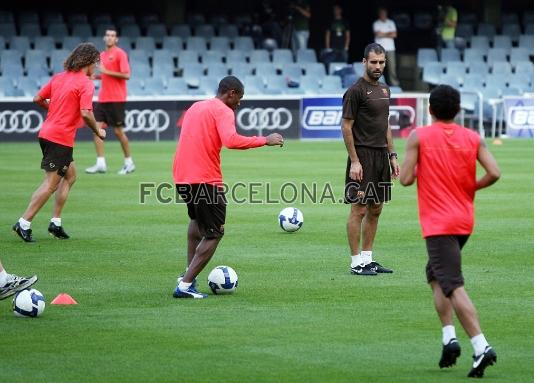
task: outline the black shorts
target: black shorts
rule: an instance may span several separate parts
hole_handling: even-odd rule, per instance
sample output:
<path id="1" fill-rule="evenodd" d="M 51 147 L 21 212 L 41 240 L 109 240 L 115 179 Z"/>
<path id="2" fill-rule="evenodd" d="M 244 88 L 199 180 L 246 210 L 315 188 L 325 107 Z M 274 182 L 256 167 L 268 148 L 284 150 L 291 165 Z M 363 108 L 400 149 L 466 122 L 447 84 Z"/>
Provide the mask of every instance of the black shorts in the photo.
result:
<path id="1" fill-rule="evenodd" d="M 73 148 L 49 141 L 42 138 L 38 138 L 43 156 L 41 163 L 41 169 L 42 169 L 48 172 L 56 172 L 62 177 L 65 175 L 71 162 L 73 162 Z"/>
<path id="2" fill-rule="evenodd" d="M 391 171 L 389 157 L 387 148 L 375 148 L 359 146 L 356 149 L 357 155 L 361 164 L 363 172 L 363 178 L 360 182 L 353 180 L 349 177 L 349 173 L 351 164 L 350 157 L 347 160 L 345 183 L 345 203 L 376 204 L 391 201 Z"/>
<path id="3" fill-rule="evenodd" d="M 461 250 L 469 238 L 469 235 L 442 235 L 438 236 L 431 236 L 426 238 L 426 243 L 429 259 L 426 268 L 427 282 L 437 281 L 443 292 L 446 297 L 450 297 L 455 289 L 464 285 L 464 281 L 461 268 Z"/>
<path id="4" fill-rule="evenodd" d="M 106 102 L 102 103 L 98 102 L 96 106 L 94 111 L 94 115 L 97 122 L 105 122 L 109 127 L 113 127 L 122 128 L 125 126 L 125 102 Z"/>
<path id="5" fill-rule="evenodd" d="M 223 188 L 215 185 L 207 184 L 176 184 L 177 192 L 187 205 L 189 219 L 197 221 L 201 235 L 209 239 L 221 238 L 224 234 L 224 227 L 226 215 L 226 208 L 227 202 Z"/>

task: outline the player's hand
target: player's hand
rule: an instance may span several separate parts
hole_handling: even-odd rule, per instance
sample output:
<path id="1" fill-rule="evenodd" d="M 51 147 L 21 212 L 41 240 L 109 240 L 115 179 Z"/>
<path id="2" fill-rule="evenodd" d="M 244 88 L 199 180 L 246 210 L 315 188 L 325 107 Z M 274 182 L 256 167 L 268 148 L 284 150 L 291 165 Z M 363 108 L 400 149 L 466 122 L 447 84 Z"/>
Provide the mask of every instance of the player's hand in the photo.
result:
<path id="1" fill-rule="evenodd" d="M 392 176 L 393 179 L 397 179 L 399 177 L 400 173 L 400 167 L 399 165 L 396 157 L 392 157 L 390 161 L 391 170 Z"/>
<path id="2" fill-rule="evenodd" d="M 102 64 L 98 64 L 96 68 L 99 73 L 102 74 L 107 74 L 108 71 L 107 70 Z"/>
<path id="3" fill-rule="evenodd" d="M 101 128 L 98 128 L 97 135 L 101 140 L 104 140 L 106 136 L 106 130 Z"/>
<path id="4" fill-rule="evenodd" d="M 355 181 L 361 182 L 363 178 L 363 169 L 360 162 L 351 162 L 350 170 L 349 171 L 349 178 Z"/>
<path id="5" fill-rule="evenodd" d="M 276 133 L 272 133 L 266 137 L 268 146 L 277 146 L 277 145 L 282 147 L 284 143 L 284 139 L 283 138 L 280 134 Z"/>

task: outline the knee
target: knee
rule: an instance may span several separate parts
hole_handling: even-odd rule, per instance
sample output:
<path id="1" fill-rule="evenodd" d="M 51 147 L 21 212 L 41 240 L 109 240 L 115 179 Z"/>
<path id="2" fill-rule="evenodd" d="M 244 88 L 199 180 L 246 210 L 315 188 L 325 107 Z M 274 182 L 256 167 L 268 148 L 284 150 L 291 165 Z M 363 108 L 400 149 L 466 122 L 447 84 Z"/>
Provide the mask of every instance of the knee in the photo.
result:
<path id="1" fill-rule="evenodd" d="M 379 215 L 380 216 L 382 209 L 382 204 L 372 204 L 367 206 L 366 214 L 369 218 L 374 219 L 378 219 Z"/>
<path id="2" fill-rule="evenodd" d="M 76 182 L 77 178 L 77 176 L 75 175 L 71 175 L 73 176 L 70 176 L 66 178 L 65 179 L 65 180 L 69 185 L 70 186 L 72 187 L 75 182 Z"/>
<path id="3" fill-rule="evenodd" d="M 353 205 L 349 216 L 349 220 L 356 220 L 361 221 L 364 217 L 366 213 L 365 206 Z"/>

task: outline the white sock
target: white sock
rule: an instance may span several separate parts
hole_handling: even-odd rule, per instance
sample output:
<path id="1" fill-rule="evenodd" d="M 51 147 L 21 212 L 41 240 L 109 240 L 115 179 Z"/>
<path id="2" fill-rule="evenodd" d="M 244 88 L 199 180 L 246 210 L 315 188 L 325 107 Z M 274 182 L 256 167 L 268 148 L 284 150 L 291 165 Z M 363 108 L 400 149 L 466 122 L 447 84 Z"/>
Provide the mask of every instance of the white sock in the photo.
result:
<path id="1" fill-rule="evenodd" d="M 481 333 L 471 338 L 471 342 L 474 349 L 474 352 L 476 356 L 481 355 L 489 345 L 483 333 Z"/>
<path id="2" fill-rule="evenodd" d="M 28 221 L 21 217 L 18 222 L 19 222 L 20 226 L 23 230 L 27 230 L 30 229 L 31 225 L 31 221 Z"/>
<path id="3" fill-rule="evenodd" d="M 184 291 L 188 289 L 192 284 L 193 283 L 187 283 L 183 282 L 183 280 L 179 282 L 178 288 L 179 290 Z"/>
<path id="4" fill-rule="evenodd" d="M 55 224 L 56 226 L 60 227 L 61 225 L 61 218 L 57 217 L 52 217 L 50 221 L 51 222 Z"/>
<path id="5" fill-rule="evenodd" d="M 133 165 L 133 162 L 132 157 L 125 157 L 124 160 L 124 164 L 127 165 Z"/>
<path id="6" fill-rule="evenodd" d="M 372 262 L 372 251 L 361 251 L 361 253 L 360 253 L 364 263 L 366 265 Z"/>
<path id="7" fill-rule="evenodd" d="M 4 268 L 1 272 L 0 270 L 0 287 L 5 285 L 7 282 L 7 273 L 5 269 Z"/>
<path id="8" fill-rule="evenodd" d="M 96 165 L 100 167 L 106 167 L 106 164 L 105 157 L 97 157 L 96 161 Z"/>
<path id="9" fill-rule="evenodd" d="M 442 328 L 442 336 L 443 334 L 442 341 L 443 345 L 447 345 L 450 341 L 451 339 L 456 338 L 455 327 L 452 325 L 447 325 Z"/>
<path id="10" fill-rule="evenodd" d="M 363 264 L 363 260 L 360 254 L 356 254 L 356 255 L 351 256 L 351 267 L 356 267 Z"/>

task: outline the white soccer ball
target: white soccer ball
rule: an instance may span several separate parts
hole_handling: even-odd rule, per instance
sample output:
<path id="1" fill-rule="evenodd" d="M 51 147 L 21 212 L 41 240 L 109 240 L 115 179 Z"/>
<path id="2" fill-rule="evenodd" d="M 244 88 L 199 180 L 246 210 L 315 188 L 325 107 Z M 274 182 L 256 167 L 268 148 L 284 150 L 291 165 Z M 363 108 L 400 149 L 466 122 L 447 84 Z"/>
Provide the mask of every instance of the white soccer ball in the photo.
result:
<path id="1" fill-rule="evenodd" d="M 210 288 L 214 294 L 228 294 L 233 293 L 238 286 L 238 278 L 237 274 L 234 269 L 228 266 L 217 266 L 209 273 L 208 278 L 208 284 Z"/>
<path id="2" fill-rule="evenodd" d="M 45 306 L 45 299 L 42 293 L 35 289 L 23 290 L 17 293 L 13 299 L 13 311 L 16 316 L 25 317 L 35 317 L 40 316 L 44 312 Z"/>
<path id="3" fill-rule="evenodd" d="M 289 207 L 282 210 L 279 215 L 279 224 L 282 229 L 287 232 L 294 232 L 298 230 L 302 227 L 303 223 L 303 214 L 298 208 Z"/>

